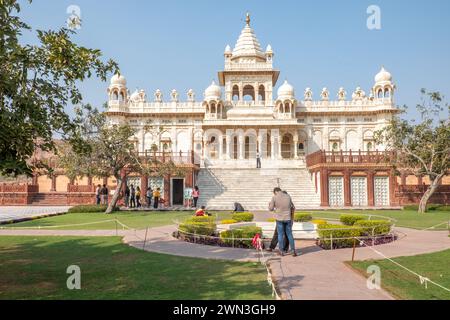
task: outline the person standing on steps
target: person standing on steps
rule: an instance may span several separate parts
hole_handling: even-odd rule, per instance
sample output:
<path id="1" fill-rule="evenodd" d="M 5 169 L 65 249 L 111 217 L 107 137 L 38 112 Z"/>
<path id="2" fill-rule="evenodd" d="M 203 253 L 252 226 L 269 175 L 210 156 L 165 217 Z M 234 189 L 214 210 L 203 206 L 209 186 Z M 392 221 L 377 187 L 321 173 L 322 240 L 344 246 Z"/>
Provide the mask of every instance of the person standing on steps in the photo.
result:
<path id="1" fill-rule="evenodd" d="M 291 217 L 292 213 L 292 201 L 290 196 L 282 191 L 279 187 L 275 187 L 273 191 L 274 195 L 269 205 L 269 211 L 275 211 L 276 224 L 278 235 L 279 254 L 282 256 L 286 254 L 283 249 L 285 244 L 284 242 L 283 235 L 286 233 L 291 251 L 294 257 L 298 255 L 297 254 L 295 248 L 295 244 L 292 232 L 292 221 Z"/>
<path id="2" fill-rule="evenodd" d="M 256 161 L 257 165 L 256 168 L 261 168 L 261 156 L 259 150 L 256 152 Z"/>
<path id="3" fill-rule="evenodd" d="M 126 185 L 125 193 L 124 202 L 125 207 L 129 208 L 130 193 L 130 189 L 128 185 Z"/>
<path id="4" fill-rule="evenodd" d="M 153 209 L 158 209 L 159 201 L 161 195 L 160 194 L 160 188 L 157 188 L 153 193 L 154 203 L 153 207 L 155 208 Z"/>
<path id="5" fill-rule="evenodd" d="M 197 204 L 200 194 L 198 186 L 195 186 L 192 192 L 193 203 L 193 207 L 196 208 L 197 208 Z"/>
<path id="6" fill-rule="evenodd" d="M 131 185 L 130 192 L 130 208 L 134 208 L 136 205 L 136 192 L 134 186 L 135 185 Z"/>
<path id="7" fill-rule="evenodd" d="M 139 186 L 137 186 L 136 189 L 136 207 L 139 208 L 141 207 L 141 203 L 140 201 L 141 195 L 141 191 Z"/>

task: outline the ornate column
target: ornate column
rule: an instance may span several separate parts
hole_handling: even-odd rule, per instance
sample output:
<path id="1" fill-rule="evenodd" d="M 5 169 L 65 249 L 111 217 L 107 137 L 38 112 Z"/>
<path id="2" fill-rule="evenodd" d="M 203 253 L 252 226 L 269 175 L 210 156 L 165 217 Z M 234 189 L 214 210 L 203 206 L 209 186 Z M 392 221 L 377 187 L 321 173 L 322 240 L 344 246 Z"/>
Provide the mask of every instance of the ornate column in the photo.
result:
<path id="1" fill-rule="evenodd" d="M 229 160 L 230 158 L 231 160 L 231 138 L 230 134 L 227 133 L 226 136 L 226 150 L 225 159 Z"/>
<path id="2" fill-rule="evenodd" d="M 351 174 L 350 170 L 346 169 L 344 171 L 344 206 L 351 206 Z"/>
<path id="3" fill-rule="evenodd" d="M 244 159 L 244 149 L 245 151 L 244 146 L 245 148 L 244 143 L 244 136 L 242 135 L 240 135 L 238 141 L 239 139 L 239 158 L 240 160 Z"/>
<path id="4" fill-rule="evenodd" d="M 374 177 L 375 173 L 373 170 L 369 170 L 367 174 L 367 186 L 368 202 L 368 206 L 375 206 L 375 200 L 374 202 L 375 197 L 374 188 Z"/>
<path id="5" fill-rule="evenodd" d="M 321 203 L 321 207 L 329 207 L 329 200 L 328 181 L 328 175 L 329 173 L 327 169 L 321 167 L 320 172 L 320 187 Z"/>
<path id="6" fill-rule="evenodd" d="M 294 159 L 298 159 L 299 158 L 298 151 L 299 137 L 298 132 L 296 129 L 294 136 L 293 135 L 294 147 Z"/>
<path id="7" fill-rule="evenodd" d="M 276 159 L 275 154 L 275 138 L 272 132 L 270 139 L 271 145 L 271 153 L 270 157 L 273 161 L 274 160 Z"/>
<path id="8" fill-rule="evenodd" d="M 219 137 L 219 159 L 222 160 L 223 160 L 224 157 L 223 152 L 223 143 L 224 137 L 225 136 L 221 135 Z"/>
<path id="9" fill-rule="evenodd" d="M 277 140 L 278 144 L 277 142 L 278 146 L 278 159 L 281 160 L 282 158 L 282 137 L 279 133 L 278 138 L 278 142 Z"/>

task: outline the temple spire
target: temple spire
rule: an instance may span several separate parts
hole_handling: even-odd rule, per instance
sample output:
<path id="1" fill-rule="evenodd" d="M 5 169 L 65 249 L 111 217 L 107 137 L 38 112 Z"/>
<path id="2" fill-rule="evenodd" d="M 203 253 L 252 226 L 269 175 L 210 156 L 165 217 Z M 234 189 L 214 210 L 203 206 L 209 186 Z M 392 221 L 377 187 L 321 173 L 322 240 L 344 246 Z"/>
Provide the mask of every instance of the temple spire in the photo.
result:
<path id="1" fill-rule="evenodd" d="M 251 22 L 250 15 L 247 11 L 246 18 L 246 22 L 247 26 L 250 26 L 250 20 Z"/>

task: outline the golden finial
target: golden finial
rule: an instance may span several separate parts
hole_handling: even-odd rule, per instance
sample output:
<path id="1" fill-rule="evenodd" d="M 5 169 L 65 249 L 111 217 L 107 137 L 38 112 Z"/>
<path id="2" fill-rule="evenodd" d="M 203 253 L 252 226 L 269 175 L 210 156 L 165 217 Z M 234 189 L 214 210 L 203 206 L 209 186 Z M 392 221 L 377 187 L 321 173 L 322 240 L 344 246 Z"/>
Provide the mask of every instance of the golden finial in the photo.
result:
<path id="1" fill-rule="evenodd" d="M 250 20 L 251 22 L 250 15 L 247 11 L 246 18 L 246 22 L 247 26 L 250 26 Z"/>

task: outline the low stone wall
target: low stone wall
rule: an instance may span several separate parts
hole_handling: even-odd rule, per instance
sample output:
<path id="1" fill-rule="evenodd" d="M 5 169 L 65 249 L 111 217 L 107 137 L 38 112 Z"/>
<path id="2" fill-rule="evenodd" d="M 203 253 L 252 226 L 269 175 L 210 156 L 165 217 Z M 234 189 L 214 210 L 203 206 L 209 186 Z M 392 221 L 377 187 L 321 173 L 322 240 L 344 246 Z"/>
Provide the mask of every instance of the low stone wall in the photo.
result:
<path id="1" fill-rule="evenodd" d="M 403 205 L 418 204 L 421 198 L 428 187 L 427 185 L 407 185 L 405 186 L 399 186 L 395 191 L 395 196 L 397 200 L 399 205 Z M 429 203 L 450 205 L 450 185 L 441 185 L 431 197 Z"/>

